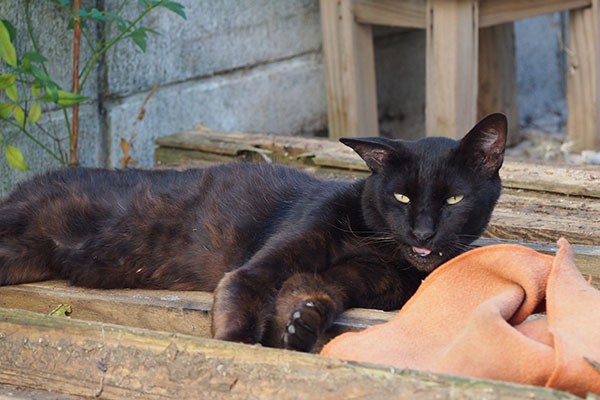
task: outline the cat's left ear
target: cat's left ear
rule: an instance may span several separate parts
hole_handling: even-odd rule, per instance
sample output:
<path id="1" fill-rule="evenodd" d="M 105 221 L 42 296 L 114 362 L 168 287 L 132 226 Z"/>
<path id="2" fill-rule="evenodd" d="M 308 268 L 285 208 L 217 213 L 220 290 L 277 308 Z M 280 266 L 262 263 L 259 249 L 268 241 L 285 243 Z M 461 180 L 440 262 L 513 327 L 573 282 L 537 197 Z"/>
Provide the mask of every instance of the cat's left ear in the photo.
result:
<path id="1" fill-rule="evenodd" d="M 385 164 L 389 162 L 390 160 L 399 158 L 397 151 L 392 145 L 388 139 L 377 137 L 373 137 L 369 138 L 341 138 L 340 142 L 350 147 L 362 158 L 373 173 L 377 173 L 382 171 Z"/>
<path id="2" fill-rule="evenodd" d="M 476 124 L 466 136 L 460 141 L 459 152 L 463 158 L 476 169 L 482 170 L 491 176 L 497 172 L 502 166 L 507 135 L 507 120 L 505 115 L 500 113 L 495 113 L 486 117 Z"/>

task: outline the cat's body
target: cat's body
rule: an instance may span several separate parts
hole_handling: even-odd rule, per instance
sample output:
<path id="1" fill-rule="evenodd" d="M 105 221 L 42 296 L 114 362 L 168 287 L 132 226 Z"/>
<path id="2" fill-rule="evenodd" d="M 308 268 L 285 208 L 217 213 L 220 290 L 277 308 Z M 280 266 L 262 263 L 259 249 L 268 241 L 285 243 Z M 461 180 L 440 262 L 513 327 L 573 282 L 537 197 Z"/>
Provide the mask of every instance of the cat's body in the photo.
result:
<path id="1" fill-rule="evenodd" d="M 369 178 L 352 182 L 322 181 L 294 169 L 265 165 L 233 163 L 202 170 L 174 171 L 115 171 L 80 169 L 59 170 L 22 183 L 0 206 L 0 285 L 59 278 L 81 286 L 105 288 L 131 287 L 182 290 L 216 290 L 213 311 L 213 333 L 216 338 L 254 343 L 259 342 L 307 351 L 338 314 L 349 307 L 399 308 L 414 292 L 428 272 L 460 252 L 484 230 L 500 191 L 498 170 L 502 162 L 506 121 L 496 114 L 480 124 L 461 142 L 438 138 L 405 143 L 381 139 L 349 140 L 344 142 L 359 152 L 374 173 Z"/>

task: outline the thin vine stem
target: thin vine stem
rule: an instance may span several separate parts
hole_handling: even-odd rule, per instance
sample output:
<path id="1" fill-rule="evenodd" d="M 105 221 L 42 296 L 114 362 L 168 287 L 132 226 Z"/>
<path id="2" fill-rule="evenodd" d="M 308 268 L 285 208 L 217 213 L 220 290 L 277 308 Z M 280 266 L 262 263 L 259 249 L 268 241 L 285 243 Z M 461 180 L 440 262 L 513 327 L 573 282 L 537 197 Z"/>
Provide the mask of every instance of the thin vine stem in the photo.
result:
<path id="1" fill-rule="evenodd" d="M 126 34 L 130 33 L 129 31 L 146 15 L 153 9 L 161 5 L 163 2 L 161 2 L 154 4 L 147 9 L 137 18 L 118 36 L 109 42 L 103 49 L 96 53 L 92 61 L 88 67 L 88 69 L 80 83 L 80 88 L 83 88 L 88 77 L 99 57 L 103 55 L 107 51 L 115 44 L 123 38 Z"/>
<path id="2" fill-rule="evenodd" d="M 65 162 L 50 149 L 34 137 L 21 125 L 11 120 L 4 120 L 9 124 L 14 126 L 20 130 L 29 138 L 42 148 L 49 154 L 58 161 L 65 166 Z"/>

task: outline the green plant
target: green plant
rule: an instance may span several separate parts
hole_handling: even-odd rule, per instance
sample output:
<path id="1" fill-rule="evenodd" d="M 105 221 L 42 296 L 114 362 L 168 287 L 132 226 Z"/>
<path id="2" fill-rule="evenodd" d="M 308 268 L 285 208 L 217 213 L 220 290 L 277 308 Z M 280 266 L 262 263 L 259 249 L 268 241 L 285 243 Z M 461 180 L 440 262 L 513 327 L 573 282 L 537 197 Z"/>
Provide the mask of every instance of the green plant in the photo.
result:
<path id="1" fill-rule="evenodd" d="M 43 55 L 31 26 L 31 19 L 28 0 L 24 0 L 23 4 L 28 35 L 34 51 L 18 56 L 13 44 L 17 33 L 13 25 L 8 20 L 0 20 L 0 57 L 3 61 L 6 72 L 0 75 L 0 92 L 4 92 L 6 100 L 0 100 L 0 120 L 14 127 L 17 131 L 8 136 L 3 136 L 0 131 L 0 144 L 4 149 L 5 158 L 14 168 L 25 169 L 29 168 L 20 150 L 10 144 L 17 135 L 23 134 L 43 149 L 63 166 L 78 164 L 78 104 L 88 99 L 80 94 L 91 72 L 98 61 L 109 49 L 122 40 L 131 39 L 142 51 L 146 51 L 146 40 L 149 33 L 154 34 L 159 33 L 140 24 L 143 17 L 156 8 L 160 7 L 175 13 L 185 19 L 184 6 L 177 2 L 168 0 L 138 0 L 139 13 L 135 19 L 127 20 L 121 16 L 124 8 L 130 0 L 123 0 L 114 13 L 92 7 L 80 8 L 80 0 L 46 0 L 63 8 L 70 16 L 70 21 L 66 29 L 74 30 L 73 43 L 73 84 L 71 90 L 64 90 L 50 77 L 46 66 L 47 60 Z M 42 104 L 54 104 L 61 108 L 65 119 L 65 130 L 57 130 L 53 122 L 49 128 L 39 123 L 42 112 Z M 81 37 L 83 43 L 89 47 L 91 53 L 80 68 L 79 59 Z M 48 141 L 37 138 L 31 130 L 33 126 L 50 138 L 52 145 L 45 145 Z M 97 36 L 94 24 L 101 24 L 103 33 Z M 64 147 L 64 140 L 68 140 L 68 152 Z M 71 118 L 67 112 L 69 107 L 73 108 Z M 112 32 L 114 37 L 109 40 Z"/>

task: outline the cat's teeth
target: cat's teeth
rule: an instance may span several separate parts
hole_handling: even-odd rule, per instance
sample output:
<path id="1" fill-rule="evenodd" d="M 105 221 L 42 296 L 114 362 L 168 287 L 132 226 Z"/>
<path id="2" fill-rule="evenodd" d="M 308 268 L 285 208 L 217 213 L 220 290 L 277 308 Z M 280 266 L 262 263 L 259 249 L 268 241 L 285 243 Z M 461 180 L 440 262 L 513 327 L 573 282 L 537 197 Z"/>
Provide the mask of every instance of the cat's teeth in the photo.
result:
<path id="1" fill-rule="evenodd" d="M 412 250 L 417 254 L 422 257 L 428 256 L 431 252 L 431 250 L 425 248 L 413 247 L 412 246 Z"/>

